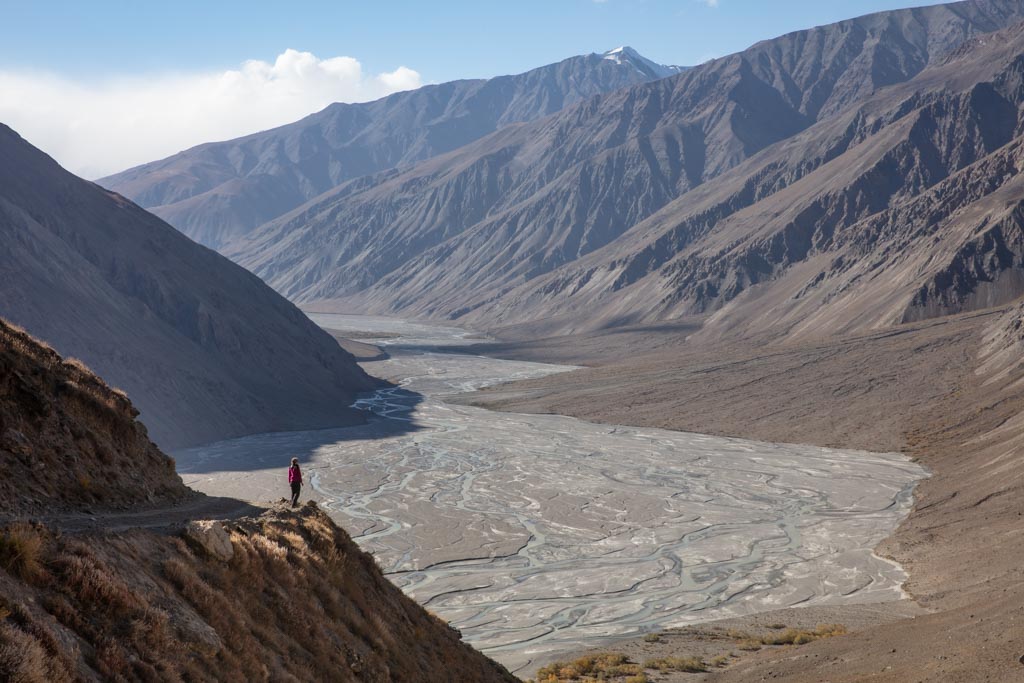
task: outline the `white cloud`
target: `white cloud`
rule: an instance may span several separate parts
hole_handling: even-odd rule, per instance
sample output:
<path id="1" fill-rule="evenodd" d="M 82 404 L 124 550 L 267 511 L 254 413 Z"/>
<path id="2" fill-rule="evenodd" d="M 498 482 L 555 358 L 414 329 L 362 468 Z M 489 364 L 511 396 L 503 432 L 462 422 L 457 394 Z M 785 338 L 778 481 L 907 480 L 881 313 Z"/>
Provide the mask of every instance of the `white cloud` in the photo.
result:
<path id="1" fill-rule="evenodd" d="M 698 0 L 709 7 L 714 8 L 719 7 L 719 0 Z"/>
<path id="2" fill-rule="evenodd" d="M 366 101 L 421 86 L 420 73 L 403 66 L 392 72 L 364 76 L 361 64 L 351 56 L 321 59 L 310 53 L 287 49 L 272 64 L 261 60 L 248 60 L 239 69 L 212 73 L 168 74 L 146 77 L 120 77 L 84 84 L 58 75 L 0 69 L 0 119 L 70 170 L 92 179 L 169 155 L 202 142 L 227 139 L 297 120 L 334 102 Z"/>

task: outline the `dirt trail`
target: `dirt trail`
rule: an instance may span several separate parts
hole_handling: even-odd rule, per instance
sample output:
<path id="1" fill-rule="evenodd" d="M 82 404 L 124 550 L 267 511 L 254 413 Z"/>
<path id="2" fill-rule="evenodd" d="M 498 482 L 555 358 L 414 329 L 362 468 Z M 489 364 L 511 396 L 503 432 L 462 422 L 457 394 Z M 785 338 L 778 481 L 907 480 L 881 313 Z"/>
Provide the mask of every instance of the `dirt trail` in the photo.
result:
<path id="1" fill-rule="evenodd" d="M 164 506 L 123 510 L 95 510 L 87 509 L 61 513 L 24 516 L 0 515 L 0 524 L 23 519 L 38 522 L 65 532 L 80 533 L 101 531 L 108 532 L 120 532 L 132 529 L 142 529 L 176 531 L 190 521 L 202 519 L 226 520 L 257 516 L 269 509 L 236 499 L 196 494 L 184 500 Z"/>

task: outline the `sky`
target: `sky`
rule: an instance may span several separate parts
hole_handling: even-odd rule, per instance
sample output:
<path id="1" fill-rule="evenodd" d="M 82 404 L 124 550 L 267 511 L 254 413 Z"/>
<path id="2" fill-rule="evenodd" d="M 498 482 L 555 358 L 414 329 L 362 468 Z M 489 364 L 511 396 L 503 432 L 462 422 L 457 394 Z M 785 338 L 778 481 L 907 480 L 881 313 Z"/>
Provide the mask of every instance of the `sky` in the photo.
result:
<path id="1" fill-rule="evenodd" d="M 296 120 L 335 101 L 366 101 L 423 84 L 516 73 L 576 55 L 629 45 L 655 62 L 691 65 L 739 51 L 761 39 L 870 12 L 929 4 L 920 0 L 490 0 L 280 2 L 221 0 L 89 0 L 0 0 L 0 119 L 77 174 L 94 179 L 207 141 L 228 139 Z"/>

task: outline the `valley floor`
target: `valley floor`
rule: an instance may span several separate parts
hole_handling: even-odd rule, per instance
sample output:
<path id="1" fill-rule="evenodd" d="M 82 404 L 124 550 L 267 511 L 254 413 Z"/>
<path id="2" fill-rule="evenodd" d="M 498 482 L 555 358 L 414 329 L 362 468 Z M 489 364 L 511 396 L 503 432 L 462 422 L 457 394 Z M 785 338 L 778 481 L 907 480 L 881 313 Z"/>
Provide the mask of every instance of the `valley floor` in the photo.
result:
<path id="1" fill-rule="evenodd" d="M 990 311 L 909 325 L 856 337 L 797 344 L 762 342 L 704 347 L 686 339 L 693 326 L 676 331 L 633 329 L 589 336 L 476 346 L 473 351 L 506 357 L 592 365 L 575 373 L 489 388 L 459 399 L 473 405 L 518 412 L 559 413 L 585 419 L 749 438 L 879 450 L 902 450 L 930 469 L 934 475 L 918 487 L 914 512 L 878 550 L 900 562 L 911 574 L 905 587 L 929 615 L 856 629 L 851 635 L 816 642 L 797 649 L 766 649 L 706 678 L 716 681 L 786 680 L 791 681 L 1024 681 L 1024 475 L 1019 448 L 1024 435 L 1022 371 L 1018 368 L 992 378 L 978 371 L 986 330 L 1004 311 Z"/>
<path id="2" fill-rule="evenodd" d="M 437 343 L 465 346 L 473 341 L 461 330 L 379 318 L 317 317 L 327 327 L 359 330 L 387 350 L 387 359 L 367 368 L 401 386 L 380 390 L 358 404 L 378 415 L 367 426 L 337 430 L 257 435 L 175 453 L 187 484 L 206 492 L 260 501 L 282 495 L 281 469 L 293 454 L 303 462 L 312 496 L 356 537 L 405 592 L 461 629 L 468 642 L 527 676 L 542 662 L 588 643 L 605 643 L 624 634 L 664 630 L 667 626 L 760 612 L 798 603 L 813 605 L 822 619 L 840 604 L 899 601 L 903 570 L 870 552 L 910 510 L 912 486 L 924 471 L 901 456 L 724 438 L 657 429 L 606 426 L 556 415 L 507 414 L 450 403 L 460 393 L 513 378 L 570 383 L 578 375 L 566 367 L 436 351 Z M 660 330 L 658 340 L 674 346 L 674 338 Z M 905 600 L 894 608 L 899 616 L 907 613 Z M 614 351 L 614 346 L 599 341 L 594 348 Z"/>

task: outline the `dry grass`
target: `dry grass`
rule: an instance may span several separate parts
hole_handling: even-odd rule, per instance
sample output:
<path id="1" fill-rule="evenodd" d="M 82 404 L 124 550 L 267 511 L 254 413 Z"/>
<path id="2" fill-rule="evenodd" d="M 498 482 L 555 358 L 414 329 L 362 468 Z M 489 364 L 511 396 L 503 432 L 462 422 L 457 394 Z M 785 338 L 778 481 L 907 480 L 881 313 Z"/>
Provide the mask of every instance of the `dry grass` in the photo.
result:
<path id="1" fill-rule="evenodd" d="M 713 658 L 710 662 L 710 666 L 714 667 L 719 668 L 726 666 L 729 662 L 731 658 L 729 655 L 720 655 Z"/>
<path id="2" fill-rule="evenodd" d="M 110 389 L 81 361 L 63 358 L 19 329 L 0 320 L 0 363 L 5 379 L 0 388 L 0 446 L 11 455 L 0 460 L 0 509 L 18 514 L 81 506 L 112 507 L 119 504 L 182 498 L 187 494 L 170 461 L 150 441 L 144 427 L 136 421 L 137 412 L 123 393 Z"/>
<path id="3" fill-rule="evenodd" d="M 68 357 L 63 360 L 65 365 L 75 369 L 84 374 L 91 375 L 95 374 L 84 361 L 73 357 Z"/>
<path id="4" fill-rule="evenodd" d="M 0 680 L 12 683 L 61 683 L 72 680 L 72 676 L 60 660 L 53 657 L 52 653 L 47 652 L 39 640 L 28 633 L 8 624 L 0 624 Z"/>
<path id="5" fill-rule="evenodd" d="M 34 579 L 43 572 L 41 557 L 44 539 L 39 530 L 27 523 L 16 523 L 0 531 L 0 565 L 6 571 L 14 576 L 26 580 Z"/>
<path id="6" fill-rule="evenodd" d="M 726 633 L 728 637 L 737 641 L 737 647 L 742 650 L 752 651 L 759 650 L 762 646 L 799 645 L 808 643 L 816 640 L 844 635 L 848 632 L 843 624 L 819 624 L 814 630 L 787 628 L 783 625 L 774 624 L 769 626 L 770 629 L 781 632 L 764 636 L 755 636 L 745 631 L 731 630 Z"/>
<path id="7" fill-rule="evenodd" d="M 762 642 L 767 645 L 800 645 L 824 638 L 833 637 L 846 634 L 846 630 L 844 626 L 837 624 L 824 624 L 819 626 L 813 631 L 809 630 L 788 628 L 777 635 L 763 638 Z"/>
<path id="8" fill-rule="evenodd" d="M 394 680 L 456 680 L 512 683 L 517 679 L 461 642 L 458 632 L 427 614 L 385 579 L 373 561 L 323 514 L 312 505 L 298 512 L 283 512 L 229 525 L 236 556 L 227 564 L 193 551 L 183 539 L 142 532 L 94 537 L 45 537 L 38 551 L 46 570 L 30 584 L 18 583 L 16 604 L 0 599 L 0 681 L 64 681 L 62 671 L 87 670 L 100 680 L 181 681 L 255 681 L 358 680 L 376 683 Z M 2 595 L 14 580 L 0 575 Z"/>
<path id="9" fill-rule="evenodd" d="M 645 661 L 644 668 L 655 670 L 662 672 L 676 672 L 697 673 L 706 671 L 707 667 L 704 661 L 697 657 L 665 657 Z"/>
<path id="10" fill-rule="evenodd" d="M 631 677 L 635 680 L 647 680 L 642 668 L 639 664 L 630 662 L 626 656 L 620 653 L 600 653 L 585 656 L 569 662 L 556 662 L 538 670 L 536 683 L 560 683 L 564 681 L 579 681 L 586 683 L 597 681 L 607 681 Z"/>

